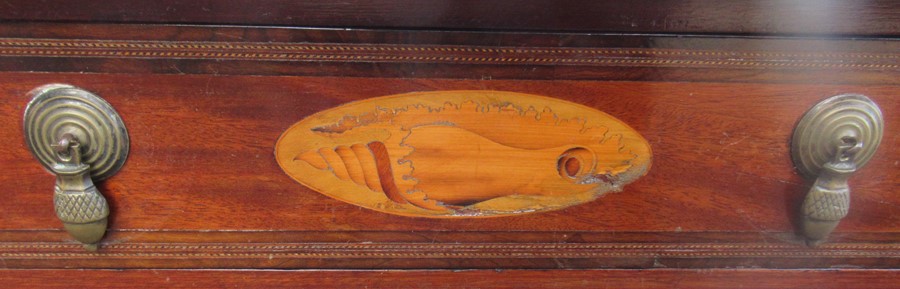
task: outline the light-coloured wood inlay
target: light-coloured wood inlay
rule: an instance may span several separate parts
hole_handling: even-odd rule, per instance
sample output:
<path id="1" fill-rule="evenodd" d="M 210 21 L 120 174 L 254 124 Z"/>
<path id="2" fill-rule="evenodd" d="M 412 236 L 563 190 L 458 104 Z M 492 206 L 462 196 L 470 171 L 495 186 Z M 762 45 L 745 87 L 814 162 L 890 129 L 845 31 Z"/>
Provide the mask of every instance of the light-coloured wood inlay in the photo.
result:
<path id="1" fill-rule="evenodd" d="M 442 217 L 478 217 L 516 214 L 552 210 L 588 202 L 609 191 L 617 191 L 646 173 L 650 166 L 651 154 L 649 145 L 637 132 L 621 121 L 598 110 L 577 104 L 541 96 L 499 91 L 435 91 L 381 97 L 347 104 L 307 117 L 287 130 L 276 145 L 276 159 L 285 172 L 299 182 L 321 193 L 346 202 L 389 213 L 411 216 Z"/>

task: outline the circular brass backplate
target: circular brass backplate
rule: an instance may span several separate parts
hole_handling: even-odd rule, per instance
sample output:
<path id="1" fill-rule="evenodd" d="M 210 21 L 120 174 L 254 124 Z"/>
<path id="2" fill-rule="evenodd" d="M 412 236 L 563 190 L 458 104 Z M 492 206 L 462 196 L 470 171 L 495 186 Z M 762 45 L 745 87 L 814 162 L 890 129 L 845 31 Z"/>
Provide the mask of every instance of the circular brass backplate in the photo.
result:
<path id="1" fill-rule="evenodd" d="M 127 158 L 129 147 L 129 138 L 123 122 L 111 105 L 101 98 L 87 91 L 66 84 L 50 84 L 32 90 L 28 95 L 32 98 L 25 110 L 24 119 L 24 130 L 26 142 L 32 153 L 46 169 L 53 171 L 53 167 L 57 162 L 54 150 L 51 146 L 59 141 L 63 134 L 72 134 L 80 144 L 83 161 L 91 166 L 91 174 L 94 180 L 102 180 L 116 173 L 122 166 Z"/>
<path id="2" fill-rule="evenodd" d="M 834 159 L 838 147 L 845 138 L 850 137 L 863 146 L 853 159 L 857 167 L 862 167 L 871 159 L 880 143 L 883 133 L 883 120 L 881 110 L 872 100 L 865 96 L 856 94 L 844 94 L 831 97 L 820 102 L 806 112 L 795 129 L 791 142 L 791 150 L 793 162 L 798 171 L 807 178 L 815 178 L 825 163 Z"/>

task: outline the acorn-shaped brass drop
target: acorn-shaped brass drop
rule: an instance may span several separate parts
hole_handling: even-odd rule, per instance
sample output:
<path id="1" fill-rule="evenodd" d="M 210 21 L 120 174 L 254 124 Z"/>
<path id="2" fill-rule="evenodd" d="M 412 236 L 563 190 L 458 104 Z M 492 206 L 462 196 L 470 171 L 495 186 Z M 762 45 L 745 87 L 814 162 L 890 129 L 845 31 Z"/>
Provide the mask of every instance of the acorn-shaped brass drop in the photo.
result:
<path id="1" fill-rule="evenodd" d="M 84 244 L 85 248 L 92 251 L 97 249 L 97 244 L 105 234 L 109 212 L 109 208 L 106 200 L 99 192 L 91 180 L 90 171 L 90 166 L 82 162 L 81 157 L 80 147 L 77 143 L 73 143 L 66 148 L 61 148 L 57 154 L 58 163 L 53 166 L 52 170 L 56 173 L 57 177 L 54 195 L 54 206 L 57 216 L 63 223 L 65 228 L 75 239 Z"/>
<path id="2" fill-rule="evenodd" d="M 862 145 L 854 140 L 852 145 L 840 146 L 833 160 L 824 164 L 819 176 L 803 202 L 803 233 L 809 240 L 809 245 L 816 245 L 826 238 L 837 226 L 841 220 L 846 216 L 849 210 L 850 196 L 850 190 L 847 179 L 858 169 L 853 159 L 854 155 L 861 149 Z"/>

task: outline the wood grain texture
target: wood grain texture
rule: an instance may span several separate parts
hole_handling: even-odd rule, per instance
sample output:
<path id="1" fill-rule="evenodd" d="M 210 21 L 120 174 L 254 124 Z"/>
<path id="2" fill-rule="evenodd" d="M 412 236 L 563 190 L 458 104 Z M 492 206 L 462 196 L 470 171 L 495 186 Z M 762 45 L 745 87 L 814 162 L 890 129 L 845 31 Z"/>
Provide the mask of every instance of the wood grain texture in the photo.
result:
<path id="1" fill-rule="evenodd" d="M 79 244 L 66 240 L 66 232 L 59 230 L 1 231 L 0 255 L 4 268 L 164 268 L 177 269 L 206 268 L 251 268 L 411 269 L 505 268 L 510 269 L 637 268 L 726 268 L 743 267 L 766 268 L 895 268 L 900 265 L 900 245 L 896 244 L 897 233 L 837 233 L 831 236 L 828 243 L 816 248 L 809 248 L 792 232 L 760 234 L 755 232 L 498 232 L 372 231 L 171 231 L 119 230 L 110 232 L 98 253 L 85 252 Z"/>
<path id="2" fill-rule="evenodd" d="M 178 58 L 212 60 L 299 61 L 334 62 L 411 62 L 468 64 L 567 65 L 594 66 L 629 66 L 719 68 L 743 67 L 754 69 L 788 68 L 821 69 L 896 70 L 900 67 L 897 63 L 898 53 L 875 53 L 867 54 L 828 52 L 824 53 L 808 52 L 723 51 L 709 50 L 677 50 L 634 48 L 568 48 L 476 47 L 464 47 L 429 45 L 330 44 L 313 44 L 238 42 L 135 41 L 116 41 L 4 38 L 0 40 L 0 56 L 92 57 L 111 58 Z"/>
<path id="3" fill-rule="evenodd" d="M 602 80 L 768 82 L 799 83 L 897 84 L 900 73 L 897 54 L 900 44 L 882 39 L 858 40 L 794 38 L 757 38 L 745 37 L 725 38 L 666 36 L 566 34 L 515 34 L 488 32 L 387 31 L 143 25 L 108 25 L 96 24 L 72 26 L 42 23 L 0 23 L 0 52 L 8 61 L 0 62 L 0 70 L 17 71 L 192 74 L 291 75 L 363 77 L 382 76 L 418 78 Z"/>
<path id="4" fill-rule="evenodd" d="M 869 95 L 885 110 L 886 132 L 894 131 L 898 121 L 900 77 L 898 43 L 890 39 L 736 37 L 570 33 L 512 33 L 256 27 L 7 22 L 0 23 L 0 111 L 1 165 L 12 173 L 0 175 L 0 190 L 6 192 L 0 206 L 0 266 L 7 268 L 403 268 L 407 269 L 524 268 L 897 268 L 900 228 L 897 149 L 900 139 L 888 133 L 873 161 L 851 179 L 851 212 L 823 247 L 809 249 L 795 233 L 800 203 L 810 184 L 795 173 L 789 155 L 791 130 L 805 110 L 826 97 L 845 92 Z M 494 219 L 440 220 L 403 217 L 368 210 L 323 196 L 292 181 L 278 166 L 273 153 L 278 136 L 299 119 L 339 105 L 383 95 L 441 90 L 500 90 L 548 96 L 594 108 L 626 122 L 649 141 L 655 156 L 651 172 L 619 193 L 606 195 L 596 201 L 548 213 Z M 51 195 L 53 180 L 28 154 L 21 132 L 27 90 L 51 82 L 70 83 L 101 95 L 120 112 L 132 137 L 131 155 L 122 172 L 99 185 L 112 206 L 111 229 L 99 254 L 84 253 L 64 231 L 53 214 Z M 842 271 L 761 271 L 757 276 L 716 279 L 725 282 L 771 275 L 805 285 L 793 272 L 837 273 Z M 576 279 L 596 282 L 619 271 L 578 271 Z M 892 276 L 894 271 L 862 271 L 835 280 Z M 871 35 L 892 29 L 891 21 L 867 28 Z M 659 281 L 709 271 L 674 271 Z M 833 27 L 817 26 L 822 31 L 861 24 L 836 21 Z M 62 19 L 77 16 L 77 10 L 56 10 Z M 202 282 L 241 282 L 225 277 Z"/>
<path id="5" fill-rule="evenodd" d="M 864 270 L 852 269 L 830 270 L 763 270 L 759 269 L 701 270 L 685 270 L 656 269 L 652 270 L 528 270 L 408 271 L 287 271 L 243 270 L 239 271 L 219 270 L 176 271 L 168 270 L 0 270 L 0 281 L 14 288 L 27 288 L 37 286 L 44 288 L 70 288 L 78 286 L 97 286 L 98 282 L 105 288 L 218 288 L 222 287 L 259 288 L 603 288 L 782 288 L 894 288 L 900 280 L 900 273 L 896 270 Z"/>
<path id="6" fill-rule="evenodd" d="M 850 268 L 891 269 L 900 266 L 900 250 L 896 244 L 829 244 L 817 249 L 805 248 L 801 245 L 737 244 L 666 244 L 662 243 L 536 244 L 483 243 L 473 244 L 398 243 L 281 243 L 223 243 L 186 244 L 178 243 L 140 243 L 103 245 L 100 253 L 85 252 L 81 246 L 74 244 L 27 244 L 13 243 L 0 245 L 0 255 L 4 260 L 3 268 L 38 268 L 49 269 L 72 268 L 138 269 L 142 268 L 185 269 L 203 268 L 208 269 L 431 269 L 491 269 L 495 268 L 518 269 L 649 268 L 729 268 L 742 267 L 782 269 L 801 268 Z"/>
<path id="7" fill-rule="evenodd" d="M 671 232 L 755 231 L 764 234 L 793 231 L 799 200 L 809 187 L 793 170 L 787 150 L 793 124 L 814 102 L 834 94 L 848 92 L 868 94 L 886 111 L 897 109 L 896 86 L 857 86 L 770 84 L 443 80 L 366 78 L 128 75 L 5 73 L 2 93 L 12 99 L 43 83 L 64 81 L 90 90 L 106 98 L 121 114 L 132 136 L 132 153 L 122 172 L 100 185 L 112 205 L 111 228 L 115 230 L 189 230 L 398 231 L 469 231 L 474 232 L 508 231 Z M 552 96 L 604 110 L 632 126 L 649 140 L 655 152 L 654 170 L 619 194 L 608 195 L 598 201 L 555 212 L 511 218 L 459 221 L 406 218 L 366 210 L 322 196 L 295 183 L 280 171 L 271 154 L 279 134 L 299 118 L 336 105 L 377 95 L 444 89 L 496 89 Z M 57 228 L 48 194 L 53 178 L 28 156 L 20 131 L 19 116 L 27 101 L 2 103 L 0 110 L 12 119 L 1 124 L 0 134 L 12 144 L 2 148 L 1 162 L 17 169 L 17 173 L 0 176 L 3 190 L 11 193 L 0 206 L 3 230 L 25 230 Z M 837 233 L 898 232 L 900 220 L 896 214 L 896 148 L 900 139 L 887 137 L 875 158 L 850 181 L 855 192 L 849 214 L 837 229 Z M 887 126 L 898 122 L 895 115 L 885 114 Z"/>
<path id="8" fill-rule="evenodd" d="M 7 2 L 0 14 L 0 19 L 20 21 L 48 21 L 138 23 L 221 24 L 299 26 L 315 27 L 462 30 L 562 31 L 603 32 L 803 35 L 898 35 L 898 4 L 893 1 L 871 1 L 859 2 L 831 1 L 821 2 L 764 0 L 750 1 L 731 0 L 710 2 L 701 0 L 685 1 L 668 0 L 660 1 L 645 0 L 624 2 L 610 1 L 568 1 L 564 4 L 547 0 L 525 0 L 494 2 L 463 0 L 420 1 L 402 0 L 380 1 L 341 1 L 337 2 L 273 0 L 261 1 L 235 0 L 173 1 L 84 1 L 40 2 L 20 0 Z"/>

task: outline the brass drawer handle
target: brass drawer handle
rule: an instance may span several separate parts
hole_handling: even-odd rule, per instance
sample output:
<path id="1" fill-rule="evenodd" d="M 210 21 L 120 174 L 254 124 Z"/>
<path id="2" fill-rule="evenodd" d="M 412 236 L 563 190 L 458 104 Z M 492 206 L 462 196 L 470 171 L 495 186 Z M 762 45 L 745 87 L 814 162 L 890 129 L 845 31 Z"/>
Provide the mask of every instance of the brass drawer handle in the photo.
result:
<path id="1" fill-rule="evenodd" d="M 853 94 L 847 94 L 831 97 L 818 103 L 805 114 L 796 127 L 791 141 L 793 162 L 800 174 L 809 179 L 815 179 L 815 183 L 807 194 L 802 205 L 803 233 L 811 245 L 817 244 L 826 238 L 835 228 L 843 217 L 848 213 L 850 201 L 850 191 L 847 180 L 856 170 L 864 165 L 871 159 L 880 143 L 883 133 L 883 121 L 882 114 L 878 106 L 866 96 Z"/>
<path id="2" fill-rule="evenodd" d="M 97 244 L 105 233 L 109 211 L 108 203 L 95 186 L 92 180 L 100 180 L 110 177 L 122 167 L 128 154 L 129 140 L 124 124 L 119 116 L 109 103 L 94 94 L 69 85 L 59 84 L 50 84 L 32 90 L 29 94 L 31 98 L 24 115 L 24 131 L 27 144 L 32 154 L 44 167 L 57 176 L 54 197 L 54 206 L 57 216 L 63 223 L 66 230 L 89 250 L 97 250 Z"/>

